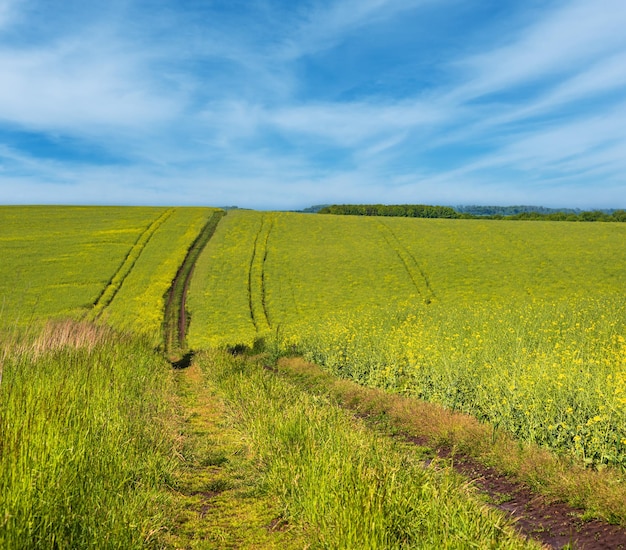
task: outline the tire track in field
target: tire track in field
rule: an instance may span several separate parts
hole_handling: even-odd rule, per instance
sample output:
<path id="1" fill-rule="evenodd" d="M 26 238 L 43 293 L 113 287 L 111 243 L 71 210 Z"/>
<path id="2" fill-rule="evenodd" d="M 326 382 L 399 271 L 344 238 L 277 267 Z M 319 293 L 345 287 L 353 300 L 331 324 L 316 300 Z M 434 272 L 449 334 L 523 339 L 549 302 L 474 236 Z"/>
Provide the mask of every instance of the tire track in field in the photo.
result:
<path id="1" fill-rule="evenodd" d="M 265 240 L 263 244 L 263 256 L 261 270 L 261 300 L 263 312 L 266 321 L 269 328 L 271 328 L 271 323 L 266 299 L 267 295 L 266 290 L 266 264 L 268 253 L 268 243 L 270 234 L 272 231 L 274 223 L 273 217 L 270 217 L 269 226 L 266 234 L 265 235 Z"/>
<path id="2" fill-rule="evenodd" d="M 184 358 L 189 355 L 186 345 L 186 334 L 189 323 L 189 316 L 186 309 L 186 300 L 188 288 L 191 281 L 197 260 L 213 235 L 219 222 L 227 212 L 221 211 L 216 211 L 211 216 L 201 230 L 196 238 L 190 246 L 185 257 L 164 297 L 165 303 L 163 325 L 163 336 L 165 352 L 172 363 L 179 368 L 183 367 Z"/>
<path id="3" fill-rule="evenodd" d="M 248 301 L 250 316 L 256 332 L 258 333 L 259 330 L 258 325 L 254 311 L 253 302 L 253 294 L 252 290 L 253 284 L 252 285 L 253 277 L 253 268 L 257 251 L 257 247 L 259 236 L 262 230 L 263 224 L 263 216 L 261 222 L 259 229 L 256 234 L 252 249 L 252 253 L 248 268 L 247 292 L 248 296 Z"/>
<path id="4" fill-rule="evenodd" d="M 400 241 L 392 229 L 385 223 L 378 221 L 378 226 L 381 234 L 391 249 L 395 252 L 417 291 L 423 298 L 425 303 L 429 304 L 436 296 L 431 286 L 426 274 L 414 256 Z"/>
<path id="5" fill-rule="evenodd" d="M 266 301 L 266 291 L 265 268 L 268 252 L 268 246 L 269 237 L 273 227 L 274 219 L 263 214 L 259 229 L 255 237 L 252 253 L 248 270 L 248 282 L 247 287 L 250 316 L 256 332 L 258 333 L 267 328 L 271 328 L 271 324 Z"/>
<path id="6" fill-rule="evenodd" d="M 116 271 L 95 301 L 91 310 L 87 315 L 90 320 L 98 320 L 102 315 L 104 311 L 113 300 L 152 237 L 161 225 L 170 217 L 175 208 L 169 208 L 164 212 L 145 229 L 139 236 Z"/>

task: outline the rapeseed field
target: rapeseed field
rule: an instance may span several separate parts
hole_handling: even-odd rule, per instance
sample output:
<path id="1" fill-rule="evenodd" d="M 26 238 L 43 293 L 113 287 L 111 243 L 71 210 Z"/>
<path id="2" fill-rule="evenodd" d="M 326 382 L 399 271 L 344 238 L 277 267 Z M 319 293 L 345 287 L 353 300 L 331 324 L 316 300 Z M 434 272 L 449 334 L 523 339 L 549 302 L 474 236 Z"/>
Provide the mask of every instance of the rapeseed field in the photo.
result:
<path id="1" fill-rule="evenodd" d="M 238 211 L 225 217 L 200 261 L 190 294 L 191 325 L 189 339 L 192 348 L 245 345 L 271 340 L 284 351 L 297 351 L 336 373 L 373 386 L 425 399 L 474 415 L 525 440 L 571 455 L 588 464 L 626 464 L 626 300 L 622 293 L 626 287 L 625 226 L 621 224 L 342 217 Z"/>
<path id="2" fill-rule="evenodd" d="M 248 547 L 270 547 L 289 536 L 270 527 L 285 524 L 297 535 L 288 546 L 359 547 L 533 547 L 514 534 L 503 519 L 477 501 L 474 492 L 435 458 L 430 469 L 419 456 L 431 450 L 393 442 L 339 407 L 337 398 L 307 383 L 294 364 L 292 375 L 274 362 L 279 355 L 299 354 L 357 385 L 334 381 L 350 395 L 354 388 L 397 400 L 443 407 L 478 418 L 492 447 L 512 441 L 520 457 L 526 450 L 527 480 L 537 489 L 545 477 L 548 496 L 581 505 L 586 515 L 625 523 L 619 473 L 626 463 L 626 259 L 622 250 L 626 224 L 360 218 L 235 210 L 226 213 L 209 208 L 1 207 L 0 212 L 0 437 L 0 480 L 4 520 L 0 525 L 0 540 L 5 547 L 166 547 L 210 531 L 216 541 L 247 541 Z M 182 260 L 212 219 L 218 227 L 197 261 Z M 167 322 L 180 331 L 176 359 L 162 357 L 168 346 L 162 332 Z M 165 299 L 177 287 L 175 316 L 164 323 Z M 507 472 L 505 461 L 495 456 L 490 464 Z M 213 442 L 196 430 L 208 426 Z M 537 457 L 551 449 L 551 462 Z M 240 531 L 240 522 L 256 527 Z"/>
<path id="3" fill-rule="evenodd" d="M 105 322 L 117 328 L 146 335 L 158 345 L 163 318 L 163 299 L 190 245 L 215 209 L 204 208 L 106 207 L 20 207 L 0 207 L 0 328 L 19 330 L 44 324 L 50 318 L 83 318 Z"/>

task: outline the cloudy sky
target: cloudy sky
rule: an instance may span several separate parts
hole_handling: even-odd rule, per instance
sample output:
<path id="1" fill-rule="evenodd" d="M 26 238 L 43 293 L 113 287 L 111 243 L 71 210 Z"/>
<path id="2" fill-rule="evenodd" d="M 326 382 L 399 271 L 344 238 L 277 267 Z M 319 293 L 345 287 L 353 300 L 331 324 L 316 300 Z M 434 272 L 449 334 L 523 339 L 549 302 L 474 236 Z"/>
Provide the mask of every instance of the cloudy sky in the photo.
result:
<path id="1" fill-rule="evenodd" d="M 219 0 L 63 0 L 0 0 L 0 203 L 187 204 L 293 209 L 324 203 L 526 204 L 588 208 L 626 207 L 626 2 L 622 0 Z"/>

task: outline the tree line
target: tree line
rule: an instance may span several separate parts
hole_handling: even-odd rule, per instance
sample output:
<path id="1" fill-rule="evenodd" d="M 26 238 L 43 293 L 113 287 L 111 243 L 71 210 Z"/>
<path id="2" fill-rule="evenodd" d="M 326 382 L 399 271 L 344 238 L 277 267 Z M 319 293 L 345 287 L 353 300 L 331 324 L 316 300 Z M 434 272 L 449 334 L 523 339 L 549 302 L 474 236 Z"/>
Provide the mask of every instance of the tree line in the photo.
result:
<path id="1" fill-rule="evenodd" d="M 377 204 L 373 205 L 333 205 L 322 208 L 318 213 L 325 214 L 375 216 L 414 217 L 417 218 L 459 218 L 458 214 L 453 208 L 444 206 L 416 205 L 388 205 Z"/>
<path id="2" fill-rule="evenodd" d="M 595 221 L 612 222 L 626 222 L 626 210 L 597 210 L 587 211 L 566 209 L 560 210 L 537 207 L 532 210 L 527 207 L 514 206 L 510 207 L 462 207 L 456 208 L 445 206 L 421 205 L 392 205 L 374 204 L 372 205 L 330 205 L 317 210 L 321 214 L 406 217 L 420 218 L 477 219 L 535 220 L 554 221 L 572 221 L 591 222 Z"/>

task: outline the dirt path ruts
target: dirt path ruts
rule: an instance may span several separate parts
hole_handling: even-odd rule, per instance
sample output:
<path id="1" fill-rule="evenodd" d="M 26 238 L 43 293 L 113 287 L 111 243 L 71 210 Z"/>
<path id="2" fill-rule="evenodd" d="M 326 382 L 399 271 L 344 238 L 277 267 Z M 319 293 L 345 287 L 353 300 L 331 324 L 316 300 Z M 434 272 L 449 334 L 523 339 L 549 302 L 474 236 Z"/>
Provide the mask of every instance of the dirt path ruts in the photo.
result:
<path id="1" fill-rule="evenodd" d="M 543 496 L 521 481 L 507 476 L 464 453 L 455 445 L 454 449 L 439 441 L 449 428 L 453 420 L 431 405 L 421 406 L 419 400 L 414 401 L 373 388 L 369 388 L 344 379 L 338 379 L 318 366 L 299 357 L 281 358 L 276 366 L 265 367 L 279 375 L 284 376 L 305 389 L 329 395 L 340 405 L 368 423 L 373 428 L 409 444 L 419 446 L 434 458 L 425 461 L 425 467 L 451 467 L 470 480 L 470 484 L 486 497 L 489 506 L 496 507 L 510 517 L 519 532 L 523 535 L 542 544 L 547 548 L 578 550 L 626 550 L 626 527 L 612 524 L 598 519 L 585 519 L 585 512 L 556 499 Z"/>
<path id="2" fill-rule="evenodd" d="M 248 271 L 247 289 L 249 310 L 251 319 L 257 334 L 271 327 L 270 319 L 266 301 L 266 291 L 265 268 L 268 252 L 268 243 L 270 234 L 273 228 L 273 218 L 267 214 L 263 214 L 260 225 L 254 240 Z M 258 273 L 259 280 L 255 279 Z"/>
<path id="3" fill-rule="evenodd" d="M 165 295 L 165 306 L 163 326 L 163 332 L 164 350 L 169 360 L 175 363 L 182 361 L 188 353 L 186 346 L 186 335 L 189 319 L 186 307 L 186 298 L 188 289 L 193 273 L 195 265 L 202 251 L 214 233 L 220 220 L 226 213 L 221 210 L 213 213 L 190 247 L 169 288 Z"/>
<path id="4" fill-rule="evenodd" d="M 495 507 L 504 512 L 512 518 L 518 531 L 530 538 L 538 541 L 550 548 L 559 549 L 568 548 L 580 550 L 626 550 L 626 530 L 622 527 L 598 520 L 583 520 L 584 512 L 561 502 L 550 501 L 541 495 L 533 492 L 525 485 L 511 480 L 491 468 L 487 467 L 468 457 L 457 454 L 451 462 L 454 469 L 469 478 L 480 491 L 489 495 Z M 437 455 L 443 457 L 450 456 L 450 449 L 437 449 Z M 424 442 L 414 441 L 420 445 Z"/>

